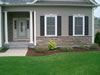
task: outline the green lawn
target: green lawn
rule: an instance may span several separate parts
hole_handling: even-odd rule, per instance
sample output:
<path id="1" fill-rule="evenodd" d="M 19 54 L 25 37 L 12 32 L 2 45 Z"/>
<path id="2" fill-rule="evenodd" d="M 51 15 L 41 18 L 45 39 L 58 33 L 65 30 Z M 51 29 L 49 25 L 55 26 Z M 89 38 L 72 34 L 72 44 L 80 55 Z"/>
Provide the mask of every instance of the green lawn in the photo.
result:
<path id="1" fill-rule="evenodd" d="M 0 75 L 100 75 L 100 52 L 96 51 L 98 52 L 92 52 L 76 53 L 60 53 L 47 56 L 39 56 L 35 57 L 37 56 L 31 57 L 0 57 Z"/>

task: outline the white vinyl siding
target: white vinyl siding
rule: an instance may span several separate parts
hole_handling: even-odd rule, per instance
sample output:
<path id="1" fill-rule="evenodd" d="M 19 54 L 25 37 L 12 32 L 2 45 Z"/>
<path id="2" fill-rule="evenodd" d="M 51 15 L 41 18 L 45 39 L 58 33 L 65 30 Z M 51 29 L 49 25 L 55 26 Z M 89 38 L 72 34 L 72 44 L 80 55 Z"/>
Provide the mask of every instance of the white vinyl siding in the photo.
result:
<path id="1" fill-rule="evenodd" d="M 83 28 L 85 28 L 84 21 L 84 16 L 74 16 L 73 19 L 73 35 L 76 36 L 84 36 L 85 32 L 84 34 L 85 29 Z"/>
<path id="2" fill-rule="evenodd" d="M 46 15 L 45 18 L 45 36 L 57 36 L 57 16 L 55 15 Z"/>

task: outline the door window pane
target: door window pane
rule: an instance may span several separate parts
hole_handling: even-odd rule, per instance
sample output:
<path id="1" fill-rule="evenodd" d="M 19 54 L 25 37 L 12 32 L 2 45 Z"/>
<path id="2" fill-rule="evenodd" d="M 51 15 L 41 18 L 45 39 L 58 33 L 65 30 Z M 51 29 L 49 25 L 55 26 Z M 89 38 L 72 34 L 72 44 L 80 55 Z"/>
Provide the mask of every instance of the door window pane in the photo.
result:
<path id="1" fill-rule="evenodd" d="M 23 32 L 23 22 L 21 22 L 21 32 Z"/>
<path id="2" fill-rule="evenodd" d="M 17 23 L 15 19 L 14 24 L 15 24 L 14 27 L 16 30 Z"/>
<path id="3" fill-rule="evenodd" d="M 27 29 L 29 29 L 29 20 L 27 20 Z"/>

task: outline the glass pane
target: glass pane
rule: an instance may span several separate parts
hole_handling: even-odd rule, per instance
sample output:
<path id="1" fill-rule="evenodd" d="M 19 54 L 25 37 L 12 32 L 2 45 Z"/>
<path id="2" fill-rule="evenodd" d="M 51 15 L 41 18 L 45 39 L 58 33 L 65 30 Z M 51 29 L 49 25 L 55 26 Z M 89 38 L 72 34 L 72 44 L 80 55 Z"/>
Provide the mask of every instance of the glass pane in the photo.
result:
<path id="1" fill-rule="evenodd" d="M 47 35 L 55 35 L 55 17 L 47 17 Z"/>
<path id="2" fill-rule="evenodd" d="M 81 17 L 75 17 L 75 34 L 78 35 L 82 35 L 83 33 L 83 18 Z"/>
<path id="3" fill-rule="evenodd" d="M 29 20 L 27 20 L 27 29 L 29 29 Z"/>
<path id="4" fill-rule="evenodd" d="M 16 20 L 14 21 L 15 23 L 15 27 L 14 27 L 16 30 Z"/>
<path id="5" fill-rule="evenodd" d="M 23 32 L 23 22 L 21 22 L 21 32 Z"/>

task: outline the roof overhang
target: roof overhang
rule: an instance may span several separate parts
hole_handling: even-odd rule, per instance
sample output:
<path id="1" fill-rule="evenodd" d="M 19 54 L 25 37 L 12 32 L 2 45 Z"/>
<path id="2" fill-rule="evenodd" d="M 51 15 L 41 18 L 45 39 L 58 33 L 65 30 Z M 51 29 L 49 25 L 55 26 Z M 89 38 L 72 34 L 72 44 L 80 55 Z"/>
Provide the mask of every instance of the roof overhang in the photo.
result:
<path id="1" fill-rule="evenodd" d="M 100 4 L 99 4 L 94 0 L 88 0 L 96 6 L 100 6 Z"/>
<path id="2" fill-rule="evenodd" d="M 21 4 L 13 4 L 9 3 L 5 2 L 7 3 L 1 1 L 1 0 L 0 1 L 0 5 L 5 6 L 75 6 L 88 7 L 95 7 L 100 6 L 97 2 L 93 0 L 88 0 L 92 3 L 90 4 L 60 4 L 62 3 L 56 4 L 57 3 L 53 4 L 55 3 L 47 4 L 43 4 L 37 1 L 41 1 L 39 0 L 35 0 L 32 2 L 28 2 Z"/>

